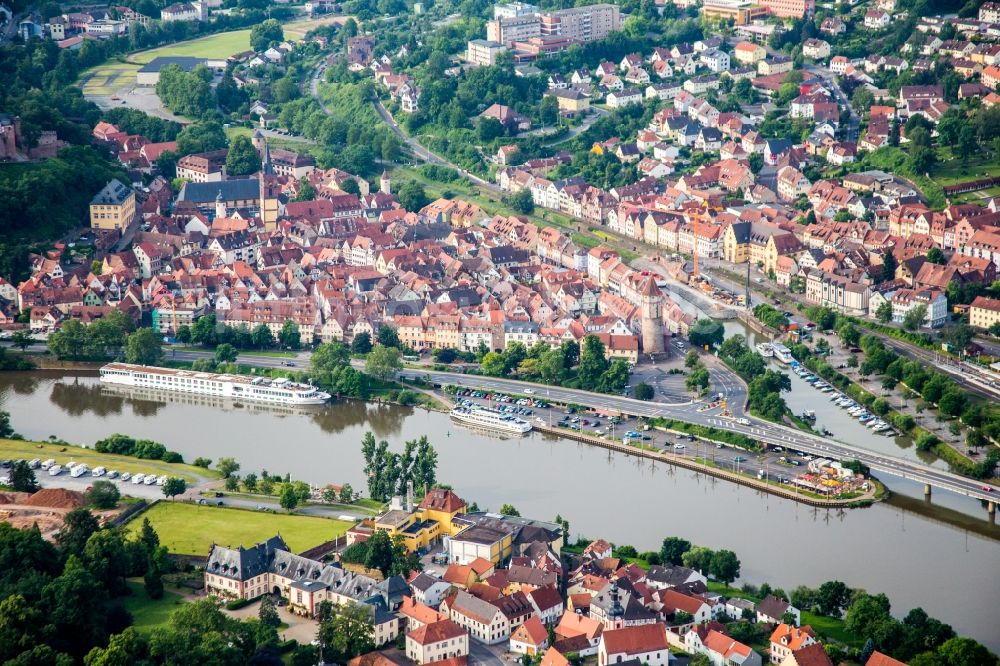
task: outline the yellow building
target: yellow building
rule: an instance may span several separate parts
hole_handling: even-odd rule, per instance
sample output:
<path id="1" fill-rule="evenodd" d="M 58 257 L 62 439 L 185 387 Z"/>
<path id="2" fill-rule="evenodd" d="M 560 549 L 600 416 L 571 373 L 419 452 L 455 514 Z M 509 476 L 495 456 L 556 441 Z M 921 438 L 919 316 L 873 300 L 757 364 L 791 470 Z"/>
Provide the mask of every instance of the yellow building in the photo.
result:
<path id="1" fill-rule="evenodd" d="M 90 205 L 90 220 L 92 228 L 108 230 L 125 230 L 136 217 L 136 196 L 133 190 L 116 179 L 113 179 L 95 196 Z"/>
<path id="2" fill-rule="evenodd" d="M 988 329 L 998 322 L 1000 322 L 1000 300 L 990 298 L 982 296 L 977 296 L 970 305 L 969 315 L 970 325 L 983 329 Z"/>
<path id="3" fill-rule="evenodd" d="M 372 520 L 372 530 L 385 532 L 392 538 L 400 534 L 409 553 L 428 549 L 439 541 L 442 536 L 454 536 L 465 525 L 456 525 L 453 519 L 465 513 L 466 503 L 450 490 L 442 489 L 430 490 L 419 505 L 412 510 L 400 509 L 390 509 Z"/>

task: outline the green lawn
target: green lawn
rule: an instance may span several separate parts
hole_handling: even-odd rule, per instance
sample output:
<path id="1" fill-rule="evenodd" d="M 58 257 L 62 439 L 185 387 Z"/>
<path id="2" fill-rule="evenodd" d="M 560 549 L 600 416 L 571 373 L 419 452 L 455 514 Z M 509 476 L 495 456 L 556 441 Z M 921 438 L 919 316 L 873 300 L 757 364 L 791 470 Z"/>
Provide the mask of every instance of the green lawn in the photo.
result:
<path id="1" fill-rule="evenodd" d="M 293 552 L 301 552 L 344 534 L 353 525 L 349 522 L 309 516 L 282 514 L 186 503 L 161 501 L 147 511 L 141 514 L 141 518 L 148 518 L 163 543 L 172 553 L 206 555 L 213 543 L 232 547 L 253 545 L 277 534 L 281 535 Z M 142 520 L 136 519 L 128 524 L 129 532 L 137 532 L 141 527 Z"/>
<path id="2" fill-rule="evenodd" d="M 99 453 L 90 448 L 85 448 L 73 445 L 0 439 L 0 458 L 32 460 L 36 458 L 41 460 L 54 459 L 60 464 L 64 464 L 72 460 L 81 463 L 85 463 L 92 469 L 98 466 L 132 474 L 153 472 L 183 478 L 189 482 L 194 482 L 201 478 L 218 476 L 217 472 L 185 464 L 168 463 L 156 460 L 146 460 L 113 454 Z M 128 484 L 122 487 L 123 493 L 128 494 Z M 40 470 L 35 474 L 46 474 Z"/>
<path id="3" fill-rule="evenodd" d="M 951 159 L 947 151 L 939 150 L 939 162 L 934 168 L 931 174 L 932 179 L 943 186 L 1000 175 L 1000 159 L 987 160 L 979 158 L 974 158 L 966 160 L 960 159 Z"/>
<path id="4" fill-rule="evenodd" d="M 132 61 L 142 64 L 148 63 L 157 57 L 170 56 L 180 56 L 203 57 L 207 59 L 223 59 L 250 49 L 250 29 L 221 33 L 183 42 L 176 43 L 137 53 L 131 57 Z"/>
<path id="5" fill-rule="evenodd" d="M 171 615 L 179 606 L 184 604 L 183 597 L 179 594 L 165 589 L 162 599 L 156 600 L 152 599 L 146 594 L 144 584 L 136 581 L 127 581 L 131 595 L 123 599 L 123 605 L 133 618 L 133 625 L 139 632 L 148 632 L 168 624 Z"/>

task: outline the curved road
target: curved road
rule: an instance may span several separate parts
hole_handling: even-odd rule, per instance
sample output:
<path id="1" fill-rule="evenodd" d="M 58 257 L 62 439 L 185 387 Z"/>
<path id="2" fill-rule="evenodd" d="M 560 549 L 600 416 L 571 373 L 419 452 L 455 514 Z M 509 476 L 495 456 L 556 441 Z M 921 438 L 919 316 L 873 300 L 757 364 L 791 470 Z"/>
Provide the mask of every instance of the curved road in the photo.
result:
<path id="1" fill-rule="evenodd" d="M 514 380 L 428 370 L 407 369 L 398 373 L 401 378 L 425 378 L 442 385 L 449 384 L 482 390 L 522 394 L 529 388 L 539 395 L 556 402 L 577 404 L 590 408 L 646 417 L 663 417 L 743 434 L 772 446 L 790 447 L 808 454 L 842 460 L 857 459 L 874 471 L 903 478 L 960 494 L 982 501 L 996 502 L 1000 494 L 995 487 L 953 473 L 808 433 L 789 427 L 757 419 L 744 413 L 739 382 L 722 383 L 736 418 L 746 419 L 747 423 L 705 412 L 698 411 L 700 404 L 689 402 L 648 402 L 626 397 L 600 394 L 574 389 L 536 384 Z M 308 368 L 308 354 L 300 354 L 294 359 L 248 355 L 240 355 L 240 363 L 262 367 L 285 368 L 290 361 L 298 369 Z M 170 357 L 179 360 L 191 360 L 212 357 L 212 352 L 177 351 Z M 355 360 L 352 364 L 363 367 L 363 362 Z"/>

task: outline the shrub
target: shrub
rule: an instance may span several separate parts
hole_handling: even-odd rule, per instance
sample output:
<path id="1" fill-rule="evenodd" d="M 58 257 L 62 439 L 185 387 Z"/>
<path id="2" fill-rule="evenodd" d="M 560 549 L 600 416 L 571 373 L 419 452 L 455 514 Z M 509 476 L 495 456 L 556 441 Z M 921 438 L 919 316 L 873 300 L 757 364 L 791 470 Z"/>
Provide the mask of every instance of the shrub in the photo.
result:
<path id="1" fill-rule="evenodd" d="M 233 599 L 225 604 L 226 609 L 233 611 L 238 610 L 250 604 L 254 600 L 248 599 Z"/>

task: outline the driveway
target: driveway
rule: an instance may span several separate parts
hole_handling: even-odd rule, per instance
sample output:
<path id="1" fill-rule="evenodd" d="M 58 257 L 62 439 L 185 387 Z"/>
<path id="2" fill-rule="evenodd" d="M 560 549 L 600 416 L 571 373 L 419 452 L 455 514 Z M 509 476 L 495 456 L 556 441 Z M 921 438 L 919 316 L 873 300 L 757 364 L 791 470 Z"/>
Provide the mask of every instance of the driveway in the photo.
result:
<path id="1" fill-rule="evenodd" d="M 278 633 L 282 640 L 296 639 L 300 645 L 307 645 L 317 638 L 318 623 L 310 619 L 289 613 L 285 606 L 278 606 L 278 613 L 282 622 L 289 626 Z M 234 611 L 223 608 L 223 612 L 232 617 L 242 619 L 259 617 L 260 600 Z"/>

